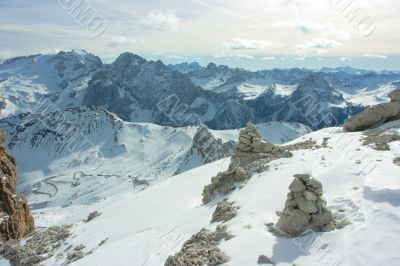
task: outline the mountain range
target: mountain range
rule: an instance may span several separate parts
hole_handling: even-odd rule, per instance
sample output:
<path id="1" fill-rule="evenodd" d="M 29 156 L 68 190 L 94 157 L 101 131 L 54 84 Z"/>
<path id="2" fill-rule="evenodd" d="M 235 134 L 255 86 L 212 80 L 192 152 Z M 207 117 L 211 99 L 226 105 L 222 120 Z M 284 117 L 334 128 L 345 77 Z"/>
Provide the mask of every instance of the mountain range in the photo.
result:
<path id="1" fill-rule="evenodd" d="M 0 117 L 29 112 L 40 112 L 45 113 L 68 107 L 93 106 L 105 108 L 127 122 L 144 122 L 175 127 L 203 124 L 213 129 L 231 129 L 243 127 L 247 122 L 262 123 L 273 121 L 300 122 L 314 129 L 342 124 L 348 117 L 361 111 L 367 106 L 387 101 L 386 93 L 399 87 L 400 73 L 388 71 L 379 72 L 346 68 L 313 70 L 305 69 L 278 69 L 255 71 L 240 69 L 233 69 L 223 65 L 218 66 L 213 63 L 203 67 L 196 63 L 173 65 L 166 65 L 160 61 L 150 61 L 131 53 L 122 53 L 112 64 L 104 64 L 99 57 L 81 50 L 75 50 L 52 55 L 35 55 L 10 59 L 3 62 L 0 66 Z"/>

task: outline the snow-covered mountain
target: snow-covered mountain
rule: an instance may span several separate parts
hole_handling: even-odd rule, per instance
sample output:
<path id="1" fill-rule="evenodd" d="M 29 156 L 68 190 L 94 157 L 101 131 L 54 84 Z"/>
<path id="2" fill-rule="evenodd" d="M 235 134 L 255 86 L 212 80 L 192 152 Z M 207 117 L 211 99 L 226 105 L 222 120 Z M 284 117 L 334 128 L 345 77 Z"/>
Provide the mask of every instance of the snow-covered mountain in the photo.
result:
<path id="1" fill-rule="evenodd" d="M 94 73 L 103 67 L 100 58 L 81 50 L 74 50 L 70 52 L 60 52 L 54 55 L 36 55 L 24 57 L 19 57 L 7 60 L 0 65 L 0 118 L 15 114 L 47 109 L 51 111 L 60 108 L 81 105 L 89 81 L 92 77 Z"/>
<path id="2" fill-rule="evenodd" d="M 388 100 L 382 95 L 398 87 L 400 76 L 398 72 L 383 71 L 379 72 L 342 69 L 320 71 L 303 69 L 279 69 L 256 71 L 237 69 L 211 63 L 206 67 L 202 67 L 195 63 L 165 66 L 161 61 L 150 61 L 131 53 L 123 53 L 112 64 L 103 64 L 99 58 L 84 51 L 75 50 L 70 52 L 61 52 L 55 55 L 39 55 L 10 59 L 0 65 L 0 117 L 31 111 L 50 112 L 60 108 L 85 105 L 103 107 L 126 121 L 153 123 L 161 125 L 177 127 L 204 124 L 213 129 L 232 129 L 242 127 L 249 121 L 260 123 L 275 121 L 288 121 L 304 123 L 314 128 L 320 128 L 342 124 L 345 119 L 369 105 L 378 103 Z M 320 101 L 324 104 L 312 105 L 312 110 L 303 110 L 310 108 L 310 104 L 298 107 L 298 102 Z M 320 119 L 321 123 L 314 123 L 316 116 L 330 118 Z"/>
<path id="3" fill-rule="evenodd" d="M 7 147 L 16 158 L 19 170 L 19 190 L 27 192 L 34 207 L 46 205 L 65 206 L 73 204 L 88 204 L 116 193 L 133 190 L 136 183 L 151 185 L 174 175 L 231 155 L 240 130 L 210 130 L 203 126 L 192 126 L 181 128 L 166 127 L 147 123 L 127 123 L 103 108 L 91 107 L 71 107 L 44 114 L 26 113 L 0 119 L 0 125 L 7 133 Z M 265 134 L 266 139 L 274 143 L 280 143 L 292 140 L 311 131 L 308 127 L 294 123 L 276 123 L 258 125 L 265 132 L 275 132 L 275 134 Z M 106 186 L 107 181 L 112 185 Z"/>
<path id="4" fill-rule="evenodd" d="M 196 168 L 158 183 L 142 191 L 116 194 L 92 205 L 84 206 L 73 205 L 63 208 L 46 208 L 33 211 L 39 228 L 73 223 L 70 236 L 65 237 L 60 248 L 54 248 L 51 257 L 44 261 L 45 265 L 58 265 L 68 260 L 73 265 L 108 265 L 112 264 L 127 265 L 163 265 L 169 256 L 179 251 L 184 243 L 203 228 L 213 231 L 219 226 L 226 226 L 228 235 L 223 234 L 214 242 L 216 247 L 230 259 L 226 265 L 256 265 L 261 254 L 267 257 L 276 265 L 397 265 L 400 259 L 398 251 L 400 244 L 398 237 L 400 232 L 399 201 L 399 183 L 400 169 L 396 160 L 400 155 L 399 141 L 388 143 L 390 149 L 385 151 L 374 150 L 372 145 L 362 144 L 367 136 L 400 135 L 399 120 L 368 132 L 346 133 L 340 128 L 330 128 L 311 133 L 289 143 L 298 144 L 309 139 L 316 141 L 316 146 L 293 151 L 293 157 L 276 159 L 266 164 L 265 170 L 255 174 L 246 182 L 240 184 L 224 197 L 239 207 L 236 216 L 224 223 L 211 221 L 217 204 L 222 198 L 205 205 L 202 204 L 202 191 L 216 173 L 228 169 L 229 160 L 225 159 Z M 318 232 L 308 231 L 303 235 L 293 238 L 288 238 L 270 228 L 278 219 L 276 212 L 283 210 L 294 174 L 309 173 L 322 183 L 328 207 L 341 227 L 329 232 Z M 111 177 L 102 184 L 108 187 L 116 182 Z M 113 164 L 113 171 L 120 168 Z M 87 219 L 89 213 L 93 213 L 92 218 Z M 208 238 L 203 238 L 205 245 Z"/>

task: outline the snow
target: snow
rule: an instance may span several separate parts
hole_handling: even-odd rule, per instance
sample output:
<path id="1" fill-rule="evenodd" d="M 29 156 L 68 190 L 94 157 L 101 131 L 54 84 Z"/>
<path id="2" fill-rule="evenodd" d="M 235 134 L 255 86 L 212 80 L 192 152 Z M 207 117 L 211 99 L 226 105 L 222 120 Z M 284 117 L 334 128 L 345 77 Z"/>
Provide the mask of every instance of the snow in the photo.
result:
<path id="1" fill-rule="evenodd" d="M 274 144 L 282 144 L 297 138 L 301 136 L 311 132 L 310 128 L 304 125 L 298 123 L 278 122 L 270 122 L 256 125 L 257 130 L 260 132 L 262 139 Z M 230 140 L 234 141 L 238 140 L 240 130 L 235 129 L 233 130 L 210 130 L 216 137 L 221 139 L 226 142 Z"/>
<path id="2" fill-rule="evenodd" d="M 400 153 L 399 141 L 392 143 L 390 151 L 376 151 L 360 144 L 361 133 L 345 133 L 339 128 L 328 128 L 307 135 L 291 142 L 294 143 L 311 138 L 321 144 L 323 137 L 329 137 L 328 148 L 296 151 L 293 158 L 285 158 L 270 162 L 270 170 L 255 175 L 239 189 L 234 190 L 228 197 L 230 201 L 235 201 L 240 208 L 238 216 L 225 223 L 235 237 L 218 245 L 232 260 L 225 265 L 256 265 L 258 256 L 263 254 L 269 257 L 278 265 L 360 265 L 398 265 L 400 258 L 400 240 L 398 236 L 400 232 L 399 186 L 400 168 L 392 163 L 393 158 Z M 157 183 L 144 190 L 122 192 L 111 195 L 99 202 L 84 206 L 74 205 L 64 208 L 54 207 L 34 210 L 38 226 L 45 227 L 56 224 L 71 223 L 75 224 L 73 228 L 74 237 L 69 242 L 75 246 L 82 244 L 86 246 L 85 251 L 95 249 L 93 253 L 71 264 L 74 265 L 163 265 L 167 257 L 180 250 L 183 243 L 202 228 L 214 229 L 217 224 L 209 224 L 216 202 L 204 206 L 201 202 L 202 189 L 217 172 L 227 169 L 230 160 L 224 159 L 219 161 L 196 168 Z M 342 229 L 324 233 L 309 232 L 304 236 L 291 239 L 284 238 L 268 231 L 266 224 L 277 222 L 276 211 L 283 209 L 288 189 L 295 173 L 311 172 L 323 184 L 328 206 L 339 219 L 347 219 L 352 223 Z M 86 224 L 80 221 L 95 209 L 103 214 Z M 379 193 L 367 194 L 370 188 L 376 189 Z M 98 244 L 108 238 L 105 244 L 97 248 Z M 55 261 L 49 260 L 46 265 L 53 265 Z M 113 186 L 110 180 L 105 186 Z"/>
<path id="3" fill-rule="evenodd" d="M 390 100 L 387 96 L 390 92 L 396 89 L 397 87 L 391 83 L 390 83 L 378 87 L 377 89 L 373 90 L 371 90 L 367 88 L 360 90 L 359 90 L 352 94 L 347 93 L 343 91 L 341 91 L 346 101 L 350 102 L 354 104 L 365 106 L 371 106 L 390 101 Z"/>

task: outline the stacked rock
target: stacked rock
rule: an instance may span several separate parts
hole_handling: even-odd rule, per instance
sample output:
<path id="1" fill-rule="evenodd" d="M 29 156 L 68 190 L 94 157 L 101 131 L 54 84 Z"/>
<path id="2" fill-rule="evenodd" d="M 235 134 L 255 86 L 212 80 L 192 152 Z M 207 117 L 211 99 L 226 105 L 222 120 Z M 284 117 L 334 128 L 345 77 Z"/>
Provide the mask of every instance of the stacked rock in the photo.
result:
<path id="1" fill-rule="evenodd" d="M 320 231 L 330 231 L 334 229 L 334 220 L 331 211 L 326 208 L 326 200 L 322 197 L 323 195 L 322 184 L 318 181 L 307 174 L 296 174 L 294 180 L 289 187 L 290 191 L 287 196 L 287 199 L 284 210 L 279 215 L 280 217 L 276 225 L 277 228 L 290 236 L 296 236 L 304 232 L 310 226 L 314 229 Z"/>
<path id="2" fill-rule="evenodd" d="M 239 151 L 244 152 L 265 153 L 272 152 L 274 145 L 270 143 L 261 140 L 261 136 L 260 135 L 253 124 L 249 122 L 246 128 L 241 130 L 240 132 L 239 139 L 239 143 L 236 148 Z"/>

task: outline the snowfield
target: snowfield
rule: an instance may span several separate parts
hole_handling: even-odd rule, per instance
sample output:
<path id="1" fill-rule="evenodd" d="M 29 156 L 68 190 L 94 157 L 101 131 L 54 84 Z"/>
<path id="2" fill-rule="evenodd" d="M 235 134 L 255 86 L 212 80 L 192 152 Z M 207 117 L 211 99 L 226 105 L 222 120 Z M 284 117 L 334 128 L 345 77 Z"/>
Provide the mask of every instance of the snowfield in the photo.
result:
<path id="1" fill-rule="evenodd" d="M 400 167 L 393 163 L 393 159 L 400 156 L 400 142 L 390 142 L 390 151 L 377 151 L 368 146 L 362 146 L 362 133 L 344 133 L 341 128 L 328 128 L 306 135 L 290 143 L 295 143 L 311 138 L 321 145 L 324 138 L 329 138 L 327 147 L 295 151 L 294 157 L 276 160 L 269 163 L 269 169 L 259 174 L 254 174 L 251 179 L 237 188 L 226 197 L 240 207 L 236 217 L 226 223 L 228 231 L 236 237 L 219 244 L 219 248 L 232 258 L 224 265 L 257 265 L 258 255 L 265 254 L 277 265 L 345 265 L 354 266 L 399 265 L 400 255 Z M 202 228 L 215 229 L 218 223 L 211 224 L 210 220 L 218 200 L 202 206 L 202 190 L 218 172 L 226 170 L 230 159 L 224 159 L 191 170 L 162 181 L 142 190 L 120 192 L 88 205 L 73 205 L 66 207 L 55 206 L 33 210 L 39 231 L 50 226 L 65 224 L 73 224 L 72 230 L 73 236 L 68 239 L 68 244 L 58 252 L 63 254 L 68 245 L 76 246 L 84 244 L 84 252 L 93 251 L 83 258 L 72 263 L 74 265 L 164 265 L 166 259 L 181 249 L 183 243 Z M 323 233 L 310 232 L 300 237 L 289 239 L 268 230 L 267 224 L 274 223 L 279 219 L 275 212 L 283 209 L 293 175 L 300 173 L 312 173 L 315 178 L 322 182 L 324 189 L 324 197 L 338 220 L 348 220 L 350 224 L 341 229 Z M 387 123 L 384 127 L 391 128 L 391 133 L 400 134 L 400 121 Z M 102 215 L 87 223 L 82 221 L 92 211 L 99 211 Z M 111 179 L 101 184 L 106 188 L 112 189 L 116 181 Z M 53 257 L 46 262 L 47 265 L 56 265 L 60 263 Z M 121 166 L 109 165 L 110 169 L 121 170 Z M 154 147 L 154 153 L 159 151 Z"/>

